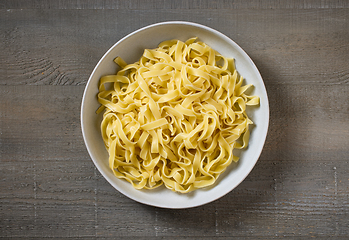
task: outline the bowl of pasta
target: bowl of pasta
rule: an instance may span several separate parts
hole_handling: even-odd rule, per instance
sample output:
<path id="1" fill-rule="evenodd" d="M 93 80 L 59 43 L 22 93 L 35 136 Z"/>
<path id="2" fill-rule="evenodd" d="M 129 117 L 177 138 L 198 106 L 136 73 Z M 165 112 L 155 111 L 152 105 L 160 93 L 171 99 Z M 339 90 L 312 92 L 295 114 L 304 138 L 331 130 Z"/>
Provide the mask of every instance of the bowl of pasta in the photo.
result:
<path id="1" fill-rule="evenodd" d="M 174 21 L 154 24 L 135 31 L 120 40 L 107 51 L 97 64 L 86 85 L 81 106 L 81 127 L 86 147 L 93 162 L 105 179 L 117 190 L 126 196 L 141 203 L 154 206 L 173 209 L 194 207 L 209 203 L 229 193 L 245 179 L 254 167 L 262 151 L 267 133 L 269 121 L 269 109 L 267 93 L 261 76 L 257 68 L 245 51 L 232 40 L 223 34 L 206 26 L 189 22 Z"/>

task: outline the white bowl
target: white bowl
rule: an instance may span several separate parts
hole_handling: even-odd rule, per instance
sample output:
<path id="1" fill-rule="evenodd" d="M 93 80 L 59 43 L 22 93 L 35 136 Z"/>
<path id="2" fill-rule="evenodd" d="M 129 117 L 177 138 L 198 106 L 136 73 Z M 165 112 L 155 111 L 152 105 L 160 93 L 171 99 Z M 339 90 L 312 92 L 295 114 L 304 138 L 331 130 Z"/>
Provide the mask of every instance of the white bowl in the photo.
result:
<path id="1" fill-rule="evenodd" d="M 134 200 L 145 204 L 165 208 L 188 208 L 202 205 L 213 201 L 223 196 L 231 191 L 243 181 L 255 165 L 261 153 L 267 134 L 269 119 L 269 108 L 266 90 L 261 76 L 255 65 L 246 53 L 233 41 L 221 33 L 208 27 L 194 23 L 177 21 L 173 22 L 164 22 L 151 25 L 138 30 L 124 37 L 108 50 L 98 63 L 90 76 L 83 95 L 81 110 L 81 124 L 83 136 L 87 149 L 95 165 L 108 182 L 121 193 Z M 96 96 L 98 92 L 98 84 L 101 76 L 109 74 L 116 74 L 117 66 L 113 61 L 115 57 L 120 56 L 128 63 L 136 62 L 143 53 L 145 48 L 156 48 L 159 43 L 165 40 L 176 39 L 184 41 L 192 37 L 196 37 L 210 46 L 226 57 L 235 57 L 236 69 L 245 79 L 246 83 L 255 85 L 253 94 L 260 96 L 260 106 L 249 111 L 249 116 L 255 124 L 251 131 L 250 141 L 247 149 L 240 152 L 240 159 L 238 163 L 230 166 L 219 178 L 214 186 L 206 189 L 199 189 L 187 194 L 176 193 L 164 187 L 153 190 L 136 190 L 129 183 L 114 176 L 108 165 L 108 154 L 102 139 L 100 130 L 101 114 L 97 115 L 95 112 L 99 106 Z"/>

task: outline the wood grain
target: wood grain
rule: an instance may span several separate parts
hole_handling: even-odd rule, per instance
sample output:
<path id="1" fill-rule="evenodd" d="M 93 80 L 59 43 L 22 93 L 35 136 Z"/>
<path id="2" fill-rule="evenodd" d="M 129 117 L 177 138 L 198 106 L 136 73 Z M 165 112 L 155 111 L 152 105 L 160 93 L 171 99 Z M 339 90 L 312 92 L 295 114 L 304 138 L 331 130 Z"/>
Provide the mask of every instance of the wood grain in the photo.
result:
<path id="1" fill-rule="evenodd" d="M 141 0 L 102 0 L 104 1 L 88 0 L 83 1 L 75 0 L 67 0 L 63 1 L 47 0 L 25 1 L 27 0 L 2 0 L 0 3 L 0 8 L 7 9 L 144 9 L 222 9 L 242 9 L 246 8 L 255 9 L 313 9 L 320 8 L 318 9 L 331 8 L 348 8 L 349 4 L 348 1 L 342 0 L 324 0 L 320 1 L 314 0 L 295 0 L 291 1 L 285 0 L 278 1 L 268 0 L 254 0 L 252 1 L 236 0 L 227 1 L 221 0 L 212 1 L 208 0 L 178 0 L 174 1 L 168 0 L 149 0 L 145 1 Z"/>
<path id="2" fill-rule="evenodd" d="M 347 239 L 349 235 L 349 68 L 349 14 L 347 1 L 228 1 L 153 1 L 0 1 L 0 8 L 0 141 L 0 238 L 11 239 L 51 238 L 114 239 L 232 239 L 270 239 L 284 237 L 295 239 L 321 238 Z M 215 28 L 234 40 L 249 54 L 259 69 L 265 82 L 270 102 L 270 125 L 266 143 L 258 163 L 247 178 L 233 191 L 217 201 L 200 207 L 183 210 L 161 209 L 143 205 L 127 198 L 111 187 L 94 166 L 84 146 L 80 126 L 80 104 L 86 82 L 95 65 L 103 54 L 117 41 L 134 30 L 153 23 L 168 20 L 183 20 L 196 22 Z"/>
<path id="3" fill-rule="evenodd" d="M 0 18 L 5 24 L 1 26 L 2 38 L 0 45 L 4 50 L 0 54 L 3 63 L 0 67 L 0 73 L 5 77 L 0 84 L 31 84 L 76 85 L 85 83 L 94 66 L 107 49 L 124 36 L 140 27 L 160 21 L 180 19 L 191 21 L 201 18 L 201 23 L 213 27 L 226 34 L 239 44 L 251 57 L 256 63 L 262 73 L 267 85 L 275 81 L 279 84 L 335 84 L 348 83 L 349 72 L 346 66 L 347 53 L 349 50 L 348 11 L 344 9 L 303 10 L 298 15 L 298 11 L 280 10 L 276 12 L 272 10 L 241 10 L 233 12 L 229 10 L 218 11 L 202 10 L 196 13 L 190 13 L 191 10 L 166 11 L 154 9 L 145 11 L 135 10 L 124 10 L 116 15 L 114 10 L 89 10 L 83 11 L 78 14 L 72 10 L 27 10 L 24 14 L 22 10 L 3 11 Z M 277 66 L 270 76 L 264 73 L 270 65 Z M 140 16 L 138 20 L 129 22 L 127 16 Z M 101 24 L 99 19 L 115 19 L 112 21 L 106 21 Z M 221 21 L 230 21 L 230 25 L 225 24 Z M 220 14 L 225 14 L 224 20 L 220 18 Z M 152 14 L 159 17 L 157 19 L 151 18 Z M 30 39 L 35 39 L 35 43 L 30 44 Z M 252 30 L 254 34 L 252 39 L 250 34 Z"/>

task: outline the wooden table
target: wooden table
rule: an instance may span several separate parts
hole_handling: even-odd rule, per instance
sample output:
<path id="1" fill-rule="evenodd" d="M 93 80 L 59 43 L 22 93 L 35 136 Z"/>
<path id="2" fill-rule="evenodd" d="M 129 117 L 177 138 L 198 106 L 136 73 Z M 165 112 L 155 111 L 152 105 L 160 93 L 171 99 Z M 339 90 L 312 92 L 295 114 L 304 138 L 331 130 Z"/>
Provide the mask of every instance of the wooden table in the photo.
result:
<path id="1" fill-rule="evenodd" d="M 37 238 L 72 238 L 93 239 L 97 238 L 124 239 L 227 239 L 234 237 L 241 239 L 265 239 L 286 236 L 293 238 L 349 238 L 349 16 L 349 2 L 344 0 L 306 1 L 238 0 L 232 1 L 186 0 L 174 1 L 150 0 L 80 1 L 76 0 L 42 1 L 0 0 L 0 7 L 0 174 L 0 238 L 18 239 Z M 270 102 L 270 125 L 265 147 L 256 166 L 248 177 L 234 190 L 219 200 L 203 206 L 184 210 L 161 209 L 140 204 L 120 194 L 100 174 L 89 157 L 83 141 L 80 125 L 80 104 L 86 82 L 96 63 L 113 44 L 129 33 L 149 24 L 169 20 L 181 20 L 194 22 L 209 26 L 225 34 L 241 46 L 255 62 L 265 82 Z"/>

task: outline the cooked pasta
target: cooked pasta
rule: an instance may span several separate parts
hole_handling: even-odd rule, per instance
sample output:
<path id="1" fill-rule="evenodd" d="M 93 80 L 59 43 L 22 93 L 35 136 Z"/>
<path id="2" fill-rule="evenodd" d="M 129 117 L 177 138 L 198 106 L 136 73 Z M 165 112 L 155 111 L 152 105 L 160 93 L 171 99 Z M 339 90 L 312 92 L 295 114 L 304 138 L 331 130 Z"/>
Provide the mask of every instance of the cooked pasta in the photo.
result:
<path id="1" fill-rule="evenodd" d="M 204 43 L 192 38 L 184 42 L 177 40 L 171 40 L 160 43 L 156 49 L 146 49 L 138 62 L 130 64 L 125 63 L 119 56 L 113 61 L 122 68 L 114 75 L 103 76 L 100 80 L 98 99 L 101 106 L 96 113 L 104 112 L 101 127 L 101 134 L 109 154 L 109 165 L 115 176 L 131 183 L 135 189 L 153 189 L 163 184 L 168 188 L 176 192 L 185 193 L 214 184 L 217 179 L 233 161 L 238 161 L 238 157 L 233 155 L 233 149 L 247 148 L 249 138 L 249 125 L 253 123 L 246 114 L 246 105 L 259 105 L 259 96 L 250 96 L 246 92 L 252 85 L 244 85 L 242 76 L 236 71 L 234 61 L 223 56 Z"/>

